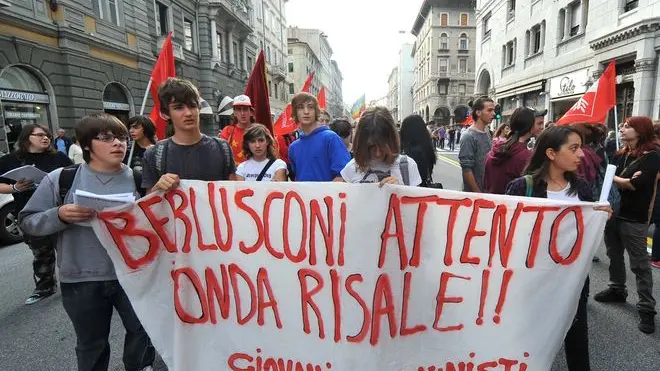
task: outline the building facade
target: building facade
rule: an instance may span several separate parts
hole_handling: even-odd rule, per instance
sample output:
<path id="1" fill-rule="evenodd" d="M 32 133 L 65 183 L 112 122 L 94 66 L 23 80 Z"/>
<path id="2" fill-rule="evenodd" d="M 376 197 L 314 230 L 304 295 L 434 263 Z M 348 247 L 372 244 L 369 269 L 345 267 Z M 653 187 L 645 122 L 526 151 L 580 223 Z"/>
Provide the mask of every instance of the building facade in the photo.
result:
<path id="1" fill-rule="evenodd" d="M 413 85 L 415 74 L 415 65 L 412 56 L 413 44 L 404 43 L 399 53 L 398 76 L 398 82 L 397 86 L 398 90 L 397 95 L 398 102 L 397 107 L 397 115 L 396 119 L 400 122 L 406 117 L 413 113 Z"/>
<path id="2" fill-rule="evenodd" d="M 267 77 L 269 89 L 271 110 L 275 119 L 283 112 L 291 97 L 289 95 L 289 85 L 291 81 L 288 77 L 287 37 L 285 9 L 285 4 L 287 0 L 254 0 L 255 15 L 254 13 L 254 33 L 249 37 L 254 38 L 254 40 L 264 52 L 267 68 Z"/>
<path id="3" fill-rule="evenodd" d="M 617 80 L 617 115 L 619 119 L 631 115 L 660 116 L 660 75 L 658 71 L 658 58 L 660 47 L 660 0 L 569 0 L 549 1 L 479 0 L 477 6 L 477 65 L 475 94 L 489 94 L 497 99 L 502 108 L 504 122 L 516 107 L 524 106 L 549 110 L 548 119 L 555 121 L 563 116 L 602 73 L 611 60 L 616 60 Z M 608 124 L 614 128 L 614 115 L 610 115 Z"/>
<path id="4" fill-rule="evenodd" d="M 189 79 L 198 86 L 204 99 L 212 103 L 224 95 L 236 95 L 243 91 L 256 56 L 258 45 L 248 37 L 253 31 L 253 10 L 249 0 L 208 0 L 204 1 L 138 0 L 134 1 L 92 0 L 31 1 L 7 0 L 8 6 L 0 8 L 0 152 L 12 149 L 22 126 L 31 123 L 43 124 L 51 129 L 63 128 L 70 131 L 79 119 L 87 114 L 104 111 L 115 115 L 124 121 L 139 112 L 152 69 L 166 35 L 172 30 L 177 75 Z M 214 135 L 218 128 L 213 115 L 202 119 L 203 131 Z M 150 111 L 153 101 L 148 97 L 146 113 Z"/>
<path id="5" fill-rule="evenodd" d="M 399 72 L 398 67 L 394 67 L 391 72 L 388 78 L 388 87 L 387 102 L 386 106 L 389 110 L 395 121 L 400 122 L 398 108 L 399 101 L 398 97 L 399 93 Z"/>
<path id="6" fill-rule="evenodd" d="M 428 122 L 446 125 L 463 121 L 467 116 L 469 110 L 468 103 L 474 90 L 475 42 L 476 23 L 473 1 L 457 0 L 424 0 L 411 32 L 416 38 L 411 54 L 414 60 L 413 107 L 414 112 L 421 115 Z"/>
<path id="7" fill-rule="evenodd" d="M 316 89 L 310 93 L 317 95 L 322 85 L 326 90 L 326 100 L 330 114 L 334 117 L 338 117 L 343 114 L 342 105 L 343 98 L 342 91 L 342 84 L 343 78 L 336 61 L 332 60 L 333 52 L 325 34 L 321 30 L 313 29 L 306 29 L 295 27 L 288 27 L 289 71 L 293 68 L 293 86 L 290 86 L 290 91 L 299 91 L 310 73 L 315 71 L 313 87 Z"/>

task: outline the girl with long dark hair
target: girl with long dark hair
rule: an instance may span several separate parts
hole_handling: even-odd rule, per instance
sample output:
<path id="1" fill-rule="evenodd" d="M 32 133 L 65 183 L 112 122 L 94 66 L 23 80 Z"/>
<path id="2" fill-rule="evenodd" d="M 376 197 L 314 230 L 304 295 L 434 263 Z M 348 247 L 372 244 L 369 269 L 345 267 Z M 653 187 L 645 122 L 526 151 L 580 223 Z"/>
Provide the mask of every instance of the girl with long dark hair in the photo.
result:
<path id="1" fill-rule="evenodd" d="M 435 151 L 431 137 L 421 116 L 417 115 L 410 115 L 403 120 L 400 131 L 400 139 L 402 152 L 413 159 L 416 163 L 420 174 L 422 178 L 421 186 L 426 187 L 433 183 L 432 175 L 434 166 L 437 160 Z"/>
<path id="2" fill-rule="evenodd" d="M 501 141 L 495 142 L 485 159 L 484 184 L 484 192 L 496 194 L 504 194 L 507 184 L 513 180 L 521 176 L 530 158 L 532 153 L 527 147 L 526 143 L 530 138 L 539 134 L 543 129 L 543 123 L 535 124 L 536 119 L 534 110 L 524 107 L 516 109 L 513 113 L 509 123 L 510 129 L 506 141 Z"/>
<path id="3" fill-rule="evenodd" d="M 128 165 L 133 170 L 139 195 L 144 196 L 147 191 L 141 187 L 143 154 L 156 143 L 156 131 L 155 126 L 149 117 L 137 115 L 132 117 L 128 120 L 129 132 L 131 139 L 130 145 L 123 162 Z"/>
<path id="4" fill-rule="evenodd" d="M 557 126 L 546 130 L 539 136 L 528 166 L 525 170 L 525 176 L 517 178 L 508 185 L 506 191 L 507 195 L 534 197 L 575 202 L 585 201 L 589 202 L 593 201 L 591 187 L 575 173 L 584 155 L 582 151 L 582 138 L 579 132 L 573 128 L 566 126 Z M 569 371 L 590 371 L 588 341 L 587 304 L 589 292 L 589 279 L 587 278 L 580 295 L 577 311 L 572 325 L 567 334 L 564 341 L 567 362 Z M 597 206 L 596 210 L 607 212 L 611 215 L 611 208 L 607 206 Z"/>
<path id="5" fill-rule="evenodd" d="M 362 115 L 357 126 L 353 144 L 354 157 L 344 168 L 340 173 L 343 180 L 348 183 L 377 183 L 381 186 L 385 184 L 393 184 L 417 186 L 422 183 L 416 161 L 410 157 L 401 154 L 399 137 L 394 120 L 388 110 L 383 107 L 374 107 L 366 110 Z"/>
<path id="6" fill-rule="evenodd" d="M 625 302 L 627 297 L 624 251 L 628 252 L 631 268 L 636 277 L 637 290 L 639 298 L 637 308 L 640 317 L 639 330 L 648 334 L 655 332 L 655 300 L 653 296 L 653 279 L 649 257 L 647 253 L 647 232 L 656 194 L 657 179 L 660 168 L 660 159 L 656 150 L 655 135 L 651 118 L 635 116 L 626 119 L 620 130 L 620 137 L 625 146 L 618 151 L 614 159 L 617 168 L 614 179 L 614 185 L 618 187 L 621 197 L 618 215 L 607 223 L 605 230 L 605 239 L 608 256 L 610 260 L 609 273 L 609 288 L 595 295 L 595 300 L 601 302 Z"/>
<path id="7" fill-rule="evenodd" d="M 17 140 L 17 150 L 0 158 L 0 175 L 25 165 L 33 165 L 37 168 L 47 173 L 61 167 L 70 166 L 72 162 L 67 155 L 54 149 L 52 141 L 53 137 L 49 129 L 38 124 L 31 124 L 23 126 Z M 34 255 L 33 266 L 36 288 L 26 301 L 27 305 L 33 304 L 51 295 L 56 292 L 55 267 L 55 236 L 35 237 L 25 234 L 25 240 Z M 31 181 L 27 180 L 15 181 L 0 177 L 0 193 L 13 194 L 15 209 L 14 215 L 18 215 L 19 211 L 23 209 L 33 194 L 37 186 Z"/>

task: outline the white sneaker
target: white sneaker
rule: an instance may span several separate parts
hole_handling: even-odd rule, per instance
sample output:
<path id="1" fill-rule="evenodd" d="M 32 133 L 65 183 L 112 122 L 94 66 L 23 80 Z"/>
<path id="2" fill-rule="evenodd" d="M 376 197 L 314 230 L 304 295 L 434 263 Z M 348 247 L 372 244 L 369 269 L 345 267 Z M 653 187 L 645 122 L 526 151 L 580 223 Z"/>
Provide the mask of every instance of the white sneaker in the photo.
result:
<path id="1" fill-rule="evenodd" d="M 141 371 L 152 371 L 154 370 L 152 366 L 151 365 L 149 366 L 144 367 Z"/>

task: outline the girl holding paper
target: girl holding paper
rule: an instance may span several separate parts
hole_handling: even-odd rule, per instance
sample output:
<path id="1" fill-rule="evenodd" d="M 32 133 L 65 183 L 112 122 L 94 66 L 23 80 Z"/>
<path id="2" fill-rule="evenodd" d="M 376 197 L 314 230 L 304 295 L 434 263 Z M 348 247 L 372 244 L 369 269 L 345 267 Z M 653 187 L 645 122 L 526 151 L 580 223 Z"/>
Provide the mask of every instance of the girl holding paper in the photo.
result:
<path id="1" fill-rule="evenodd" d="M 542 132 L 539 136 L 529 164 L 525 171 L 525 176 L 516 179 L 509 183 L 506 190 L 507 195 L 534 197 L 576 202 L 585 201 L 592 202 L 593 198 L 591 188 L 585 181 L 578 177 L 576 173 L 584 155 L 582 148 L 582 137 L 576 129 L 566 126 L 555 126 Z M 590 371 L 590 365 L 588 344 L 587 305 L 589 290 L 589 280 L 588 277 L 581 292 L 576 315 L 564 341 L 567 362 L 569 371 Z M 603 206 L 595 209 L 611 214 L 611 207 Z"/>
<path id="2" fill-rule="evenodd" d="M 33 165 L 38 169 L 47 173 L 61 167 L 73 164 L 66 154 L 56 151 L 52 142 L 52 135 L 48 128 L 37 124 L 23 125 L 17 141 L 17 149 L 13 152 L 4 156 L 0 157 L 0 174 L 4 174 L 9 171 L 27 165 Z M 56 289 L 55 270 L 55 236 L 49 236 L 37 237 L 24 233 L 25 242 L 33 253 L 33 271 L 36 288 L 26 301 L 26 305 L 34 304 L 55 293 Z M 6 178 L 0 178 L 0 193 L 12 194 L 14 198 L 15 216 L 23 208 L 34 193 L 35 185 L 31 180 L 22 180 L 17 182 Z"/>
<path id="3" fill-rule="evenodd" d="M 653 279 L 649 257 L 647 253 L 647 232 L 656 194 L 656 182 L 660 168 L 660 159 L 656 150 L 655 135 L 651 118 L 634 115 L 626 120 L 620 129 L 620 137 L 624 144 L 623 148 L 617 152 L 614 161 L 617 168 L 613 182 L 620 191 L 621 199 L 618 214 L 606 225 L 605 235 L 607 254 L 610 259 L 609 276 L 610 285 L 607 289 L 595 295 L 595 300 L 603 303 L 626 302 L 627 295 L 624 251 L 628 252 L 632 272 L 635 274 L 639 299 L 637 307 L 640 317 L 639 330 L 648 334 L 655 332 L 655 300 L 653 296 Z"/>

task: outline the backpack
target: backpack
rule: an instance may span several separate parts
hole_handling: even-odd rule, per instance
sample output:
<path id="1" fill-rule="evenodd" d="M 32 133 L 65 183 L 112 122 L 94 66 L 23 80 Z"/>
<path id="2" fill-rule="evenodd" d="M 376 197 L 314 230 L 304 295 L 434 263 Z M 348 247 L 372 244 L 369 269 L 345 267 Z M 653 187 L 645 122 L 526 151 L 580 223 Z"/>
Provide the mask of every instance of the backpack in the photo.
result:
<path id="1" fill-rule="evenodd" d="M 159 177 L 167 173 L 166 170 L 167 150 L 170 142 L 170 138 L 168 138 L 157 142 L 154 146 L 155 160 L 155 167 Z M 232 159 L 233 161 L 233 154 L 230 147 L 229 143 L 223 139 L 216 137 L 212 137 L 220 147 L 222 151 L 224 158 L 224 164 L 226 169 L 231 169 L 233 166 Z"/>
<path id="2" fill-rule="evenodd" d="M 78 170 L 81 164 L 75 164 L 62 168 L 59 179 L 58 183 L 59 189 L 59 194 L 58 205 L 63 205 L 66 197 L 71 188 L 72 185 Z M 136 176 L 134 171 L 132 172 L 134 181 L 136 185 L 136 191 L 139 191 L 140 185 L 137 184 L 139 180 Z"/>

